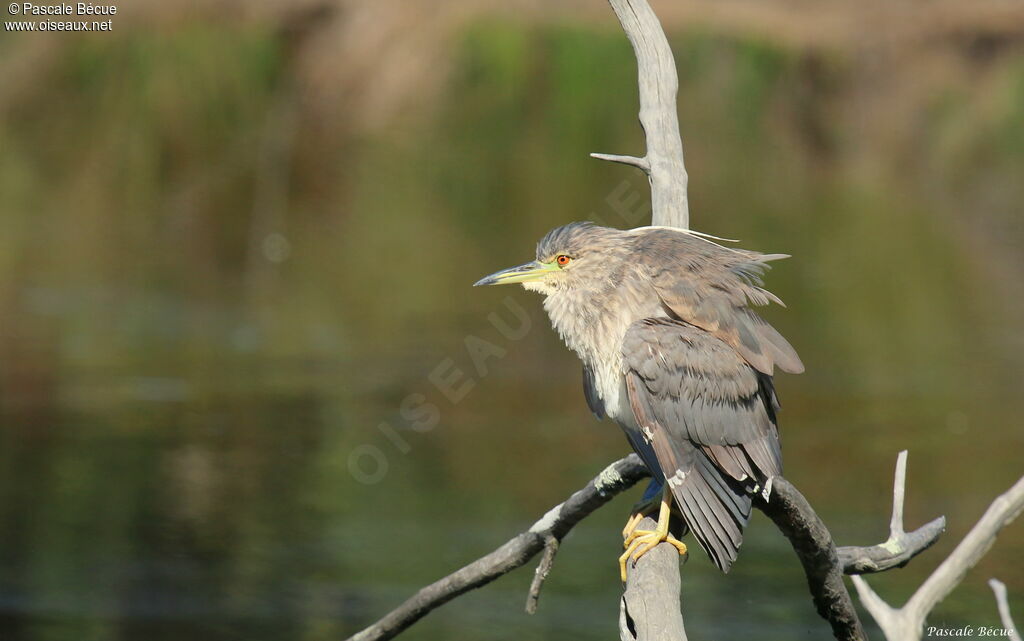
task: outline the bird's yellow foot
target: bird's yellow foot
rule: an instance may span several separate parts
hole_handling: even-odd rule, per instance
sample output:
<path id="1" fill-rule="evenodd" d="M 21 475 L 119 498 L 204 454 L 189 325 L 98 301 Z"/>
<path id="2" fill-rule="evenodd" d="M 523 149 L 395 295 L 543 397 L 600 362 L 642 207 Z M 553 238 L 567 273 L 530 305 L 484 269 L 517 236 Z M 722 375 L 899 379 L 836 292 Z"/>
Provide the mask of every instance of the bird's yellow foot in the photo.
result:
<path id="1" fill-rule="evenodd" d="M 619 557 L 620 573 L 623 582 L 627 581 L 626 564 L 631 557 L 634 564 L 642 556 L 662 542 L 667 542 L 675 547 L 681 555 L 687 555 L 687 546 L 669 533 L 669 525 L 671 516 L 670 509 L 671 496 L 666 488 L 661 504 L 657 526 L 654 530 L 639 530 L 635 528 L 645 515 L 638 513 L 631 518 L 623 532 L 625 552 Z"/>
<path id="2" fill-rule="evenodd" d="M 630 539 L 633 532 L 645 516 L 649 516 L 659 508 L 661 501 L 653 498 L 634 505 L 633 509 L 633 513 L 627 522 L 622 532 L 623 539 Z"/>
<path id="3" fill-rule="evenodd" d="M 634 513 L 627 522 L 622 532 L 623 540 L 629 540 L 629 539 L 636 528 L 645 516 L 645 512 L 639 511 Z"/>

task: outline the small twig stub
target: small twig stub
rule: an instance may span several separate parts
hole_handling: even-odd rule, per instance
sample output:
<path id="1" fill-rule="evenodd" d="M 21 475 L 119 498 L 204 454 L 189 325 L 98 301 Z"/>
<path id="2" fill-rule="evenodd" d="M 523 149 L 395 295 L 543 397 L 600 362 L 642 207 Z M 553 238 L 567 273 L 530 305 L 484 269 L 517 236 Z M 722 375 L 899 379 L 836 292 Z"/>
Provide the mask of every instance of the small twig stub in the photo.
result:
<path id="1" fill-rule="evenodd" d="M 528 614 L 535 614 L 537 609 L 540 595 L 543 585 L 553 568 L 554 559 L 559 547 L 559 540 L 550 534 L 545 537 L 545 546 L 544 553 L 535 571 L 535 574 L 528 593 L 525 609 Z"/>

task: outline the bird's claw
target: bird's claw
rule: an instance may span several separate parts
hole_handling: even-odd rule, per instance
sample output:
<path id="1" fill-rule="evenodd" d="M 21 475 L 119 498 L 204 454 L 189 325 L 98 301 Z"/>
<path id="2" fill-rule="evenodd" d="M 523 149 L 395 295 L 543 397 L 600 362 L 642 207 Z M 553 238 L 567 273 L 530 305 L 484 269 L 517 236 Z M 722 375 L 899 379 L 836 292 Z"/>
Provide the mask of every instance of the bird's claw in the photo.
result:
<path id="1" fill-rule="evenodd" d="M 627 543 L 625 552 L 619 557 L 620 575 L 623 582 L 627 580 L 626 563 L 631 559 L 634 566 L 638 559 L 662 542 L 667 542 L 677 549 L 680 555 L 685 557 L 689 554 L 686 544 L 678 540 L 670 533 L 662 533 L 655 530 L 636 530 L 631 541 Z"/>
<path id="2" fill-rule="evenodd" d="M 632 540 L 632 534 L 644 517 L 649 516 L 660 508 L 661 501 L 656 498 L 637 503 L 633 508 L 633 513 L 627 522 L 622 532 L 623 539 Z"/>
<path id="3" fill-rule="evenodd" d="M 634 513 L 627 522 L 622 532 L 622 536 L 627 542 L 631 540 L 634 532 L 645 515 L 641 512 Z"/>
<path id="4" fill-rule="evenodd" d="M 638 559 L 662 542 L 667 542 L 676 548 L 682 556 L 687 556 L 687 546 L 676 538 L 669 532 L 670 515 L 670 495 L 666 492 L 662 501 L 656 528 L 652 530 L 638 530 L 637 527 L 645 515 L 639 512 L 631 517 L 623 531 L 625 552 L 619 557 L 620 573 L 623 582 L 627 581 L 626 563 L 631 557 L 634 565 Z"/>

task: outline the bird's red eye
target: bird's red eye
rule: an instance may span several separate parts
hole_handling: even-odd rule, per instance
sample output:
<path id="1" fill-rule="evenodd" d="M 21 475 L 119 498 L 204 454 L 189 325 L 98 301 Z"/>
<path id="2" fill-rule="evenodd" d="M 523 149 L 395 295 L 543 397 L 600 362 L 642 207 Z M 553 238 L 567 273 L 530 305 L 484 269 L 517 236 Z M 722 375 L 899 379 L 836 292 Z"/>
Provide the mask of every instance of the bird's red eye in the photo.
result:
<path id="1" fill-rule="evenodd" d="M 571 258 L 566 255 L 557 255 L 556 261 L 558 265 L 563 267 L 571 262 Z"/>

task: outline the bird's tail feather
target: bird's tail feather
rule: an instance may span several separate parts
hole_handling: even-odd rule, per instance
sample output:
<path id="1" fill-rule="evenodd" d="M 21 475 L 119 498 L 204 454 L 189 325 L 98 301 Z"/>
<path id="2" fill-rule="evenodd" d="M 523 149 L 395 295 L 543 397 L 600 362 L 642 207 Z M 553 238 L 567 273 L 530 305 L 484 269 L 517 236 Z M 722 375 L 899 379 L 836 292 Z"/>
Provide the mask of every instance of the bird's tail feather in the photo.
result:
<path id="1" fill-rule="evenodd" d="M 694 468 L 679 481 L 677 476 L 669 481 L 675 501 L 694 536 L 716 566 L 724 572 L 728 572 L 736 558 L 742 541 L 744 529 L 749 521 L 752 504 L 751 496 L 740 487 L 727 481 L 703 452 L 697 452 Z"/>

